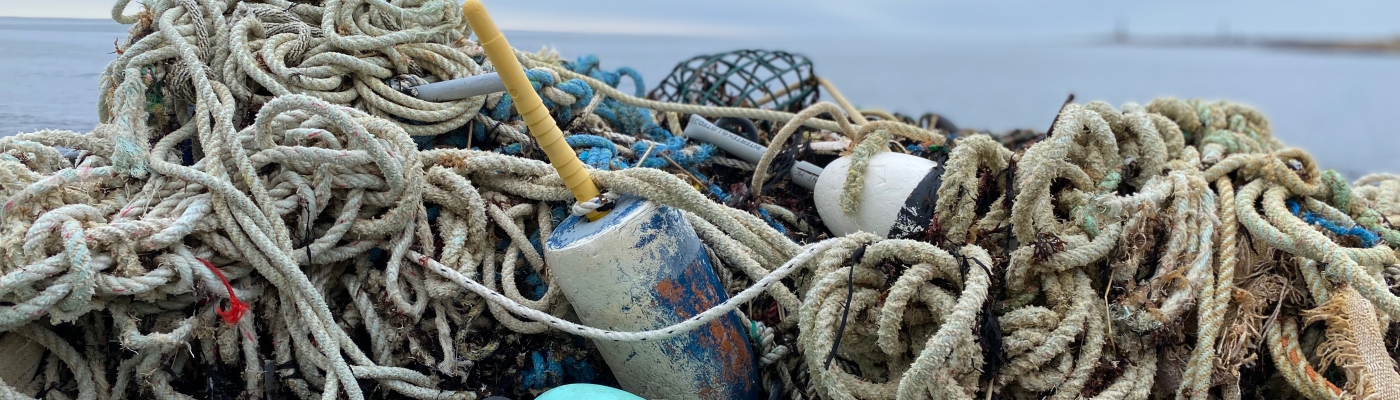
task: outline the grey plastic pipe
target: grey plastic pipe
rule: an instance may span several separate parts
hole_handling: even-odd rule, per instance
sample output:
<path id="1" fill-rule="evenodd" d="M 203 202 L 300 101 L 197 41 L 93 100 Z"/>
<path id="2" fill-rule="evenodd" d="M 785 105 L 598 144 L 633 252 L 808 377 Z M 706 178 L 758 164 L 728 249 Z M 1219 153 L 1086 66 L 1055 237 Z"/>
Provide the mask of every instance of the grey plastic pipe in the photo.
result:
<path id="1" fill-rule="evenodd" d="M 506 91 L 506 87 L 497 73 L 490 73 L 470 77 L 439 82 L 414 87 L 414 96 L 421 100 L 438 102 L 458 100 L 494 93 Z"/>
<path id="2" fill-rule="evenodd" d="M 717 126 L 697 115 L 691 115 L 683 134 L 689 138 L 712 144 L 740 159 L 756 165 L 768 148 Z M 804 161 L 799 161 L 793 165 L 790 177 L 793 182 L 800 186 L 810 190 L 814 188 L 818 178 L 824 170 L 820 167 Z"/>

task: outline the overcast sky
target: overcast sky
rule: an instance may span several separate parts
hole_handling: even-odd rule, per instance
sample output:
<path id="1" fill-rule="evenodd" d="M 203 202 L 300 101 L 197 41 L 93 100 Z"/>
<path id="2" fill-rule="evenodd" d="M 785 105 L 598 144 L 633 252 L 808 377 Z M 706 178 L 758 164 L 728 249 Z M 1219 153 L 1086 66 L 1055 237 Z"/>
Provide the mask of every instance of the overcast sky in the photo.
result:
<path id="1" fill-rule="evenodd" d="M 1104 34 L 1120 23 L 1137 33 L 1213 34 L 1223 29 L 1238 34 L 1303 37 L 1322 36 L 1400 36 L 1400 2 L 1376 0 L 1309 1 L 1293 0 L 1206 1 L 1202 0 L 1135 2 L 1092 0 L 1055 1 L 1021 0 L 986 1 L 898 0 L 720 0 L 694 1 L 656 0 L 487 0 L 487 5 L 504 29 L 545 31 L 684 35 L 689 36 L 742 36 L 755 35 L 947 37 L 953 39 L 966 36 L 1022 38 L 1026 36 Z M 109 18 L 112 0 L 0 0 L 0 16 L 67 18 Z"/>

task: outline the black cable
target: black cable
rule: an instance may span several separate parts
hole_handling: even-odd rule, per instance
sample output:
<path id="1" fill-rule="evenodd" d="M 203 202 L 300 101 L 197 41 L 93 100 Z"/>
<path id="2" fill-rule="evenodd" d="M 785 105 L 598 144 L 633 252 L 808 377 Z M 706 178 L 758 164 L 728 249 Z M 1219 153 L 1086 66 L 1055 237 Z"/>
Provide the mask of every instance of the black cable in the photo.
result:
<path id="1" fill-rule="evenodd" d="M 1050 128 L 1046 130 L 1042 136 L 1042 140 L 1050 138 L 1053 133 L 1054 127 L 1058 122 L 1060 115 L 1067 106 L 1073 102 L 1075 97 L 1073 93 L 1070 93 L 1065 101 L 1060 108 L 1056 115 L 1052 120 Z"/>
<path id="2" fill-rule="evenodd" d="M 979 331 L 983 344 L 983 352 L 984 364 L 982 370 L 990 376 L 995 378 L 1006 362 L 1003 350 L 1003 333 L 999 324 L 999 319 L 994 315 L 993 299 L 989 298 L 984 302 L 983 311 L 984 319 Z M 964 266 L 969 258 L 980 266 L 988 276 L 989 282 L 991 278 L 991 270 L 977 258 L 964 257 L 963 262 Z"/>
<path id="3" fill-rule="evenodd" d="M 863 245 L 852 254 L 852 264 L 849 271 L 848 278 L 848 292 L 840 324 L 831 349 L 824 363 L 824 369 L 829 369 L 830 365 L 834 358 L 843 336 L 847 321 L 853 296 L 853 281 L 854 269 L 862 260 L 868 245 Z"/>
<path id="4" fill-rule="evenodd" d="M 308 201 L 306 205 L 308 217 L 305 218 L 305 226 L 306 230 L 305 236 L 303 239 L 303 243 L 306 249 L 308 260 L 307 265 L 308 267 L 312 265 L 312 251 L 311 246 L 314 242 L 313 233 L 314 204 Z"/>
<path id="5" fill-rule="evenodd" d="M 1012 161 L 1005 170 L 1006 176 L 1006 186 L 1003 201 L 1003 206 L 1009 212 L 1011 208 L 1011 202 L 1015 194 L 1013 183 L 1014 182 L 1016 165 Z M 1004 252 L 1004 257 L 1009 257 L 1011 250 L 1011 241 L 1013 237 L 1014 229 L 1014 224 L 1009 223 L 1003 248 Z"/>

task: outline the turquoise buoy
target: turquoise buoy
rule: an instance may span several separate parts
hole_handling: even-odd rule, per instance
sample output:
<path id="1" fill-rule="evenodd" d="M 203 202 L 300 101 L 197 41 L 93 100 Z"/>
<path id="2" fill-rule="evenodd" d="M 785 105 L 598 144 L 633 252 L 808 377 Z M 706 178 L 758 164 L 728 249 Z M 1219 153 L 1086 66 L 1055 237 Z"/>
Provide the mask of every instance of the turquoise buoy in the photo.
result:
<path id="1" fill-rule="evenodd" d="M 557 387 L 546 392 L 537 397 L 536 400 L 642 400 L 642 398 L 622 390 L 606 386 L 590 384 L 570 384 Z"/>

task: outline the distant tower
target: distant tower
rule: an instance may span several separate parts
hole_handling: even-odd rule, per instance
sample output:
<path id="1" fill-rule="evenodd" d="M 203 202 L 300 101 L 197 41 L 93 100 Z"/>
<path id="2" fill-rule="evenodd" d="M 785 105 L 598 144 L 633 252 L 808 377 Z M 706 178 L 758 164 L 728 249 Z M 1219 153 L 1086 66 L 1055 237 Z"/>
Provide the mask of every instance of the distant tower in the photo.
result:
<path id="1" fill-rule="evenodd" d="M 1117 21 L 1115 28 L 1114 39 L 1118 43 L 1126 43 L 1129 39 L 1129 30 L 1127 20 L 1121 16 Z"/>

